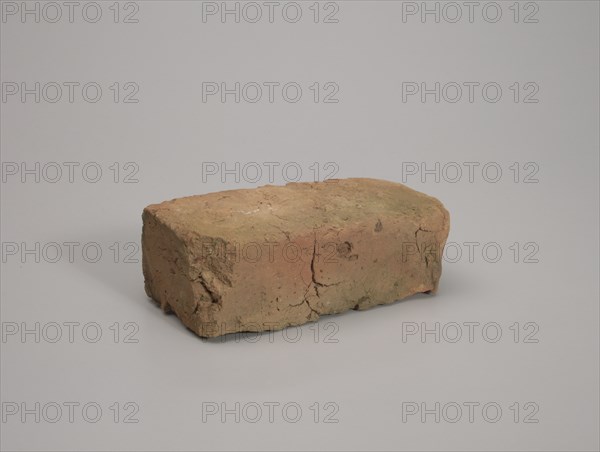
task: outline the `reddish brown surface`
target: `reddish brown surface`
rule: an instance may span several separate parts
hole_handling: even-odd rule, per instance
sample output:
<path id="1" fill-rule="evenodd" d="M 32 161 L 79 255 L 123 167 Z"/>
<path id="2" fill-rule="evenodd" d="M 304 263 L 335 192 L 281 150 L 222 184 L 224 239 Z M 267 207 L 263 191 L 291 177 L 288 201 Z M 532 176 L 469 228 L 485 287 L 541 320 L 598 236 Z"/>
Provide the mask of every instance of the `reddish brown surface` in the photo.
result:
<path id="1" fill-rule="evenodd" d="M 396 183 L 371 179 L 347 179 L 315 183 L 291 183 L 285 186 L 266 186 L 255 189 L 235 190 L 182 198 L 148 206 L 143 213 L 142 250 L 146 292 L 166 311 L 173 311 L 188 328 L 204 338 L 233 332 L 273 330 L 317 320 L 322 315 L 387 304 L 416 293 L 437 291 L 441 271 L 441 254 L 449 232 L 449 214 L 438 200 Z"/>

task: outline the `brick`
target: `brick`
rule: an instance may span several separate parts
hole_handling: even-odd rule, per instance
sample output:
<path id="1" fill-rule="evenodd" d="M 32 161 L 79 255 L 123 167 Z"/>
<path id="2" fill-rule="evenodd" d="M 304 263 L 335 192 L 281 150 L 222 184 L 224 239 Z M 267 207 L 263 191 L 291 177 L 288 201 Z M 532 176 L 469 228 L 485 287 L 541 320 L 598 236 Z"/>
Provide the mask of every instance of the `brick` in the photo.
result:
<path id="1" fill-rule="evenodd" d="M 146 293 L 167 312 L 174 312 L 188 328 L 204 338 L 235 332 L 275 330 L 316 320 L 322 315 L 340 313 L 350 309 L 362 310 L 381 304 L 387 304 L 414 294 L 436 292 L 441 274 L 442 251 L 449 232 L 449 213 L 438 200 L 397 183 L 372 179 L 341 179 L 315 183 L 290 183 L 286 185 L 234 190 L 175 199 L 146 207 L 143 212 L 142 251 Z"/>

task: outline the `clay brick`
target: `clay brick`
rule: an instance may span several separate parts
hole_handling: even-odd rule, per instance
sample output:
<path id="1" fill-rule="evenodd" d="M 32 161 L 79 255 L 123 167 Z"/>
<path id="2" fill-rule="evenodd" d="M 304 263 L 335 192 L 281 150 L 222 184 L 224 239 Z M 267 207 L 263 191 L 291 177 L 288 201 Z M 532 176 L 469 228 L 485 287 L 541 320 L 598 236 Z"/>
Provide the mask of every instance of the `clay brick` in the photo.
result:
<path id="1" fill-rule="evenodd" d="M 232 332 L 273 330 L 317 320 L 321 315 L 338 313 L 351 309 L 363 310 L 379 304 L 387 304 L 417 293 L 436 292 L 441 272 L 442 251 L 449 232 L 449 214 L 438 200 L 397 183 L 372 179 L 342 179 L 316 183 L 290 183 L 286 185 L 234 190 L 176 199 L 145 207 L 143 214 L 142 250 L 146 292 L 167 312 L 173 311 L 188 328 L 203 337 L 213 337 Z"/>

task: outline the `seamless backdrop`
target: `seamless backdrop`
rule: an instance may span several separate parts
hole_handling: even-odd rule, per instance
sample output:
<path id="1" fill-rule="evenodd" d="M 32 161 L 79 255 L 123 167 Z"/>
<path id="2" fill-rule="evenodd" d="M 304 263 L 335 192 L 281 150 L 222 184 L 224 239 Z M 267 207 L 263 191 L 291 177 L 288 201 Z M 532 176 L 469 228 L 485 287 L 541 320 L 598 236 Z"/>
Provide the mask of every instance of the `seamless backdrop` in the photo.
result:
<path id="1" fill-rule="evenodd" d="M 228 2 L 177 1 L 3 2 L 0 38 L 2 188 L 1 192 L 1 448 L 12 450 L 598 450 L 599 400 L 598 220 L 599 192 L 599 6 L 597 1 L 471 2 L 336 1 Z M 385 307 L 322 318 L 318 323 L 271 334 L 238 336 L 203 342 L 146 299 L 140 261 L 141 211 L 146 205 L 185 195 L 331 177 L 374 177 L 400 182 L 439 198 L 451 213 L 451 231 L 438 295 L 418 296 Z"/>

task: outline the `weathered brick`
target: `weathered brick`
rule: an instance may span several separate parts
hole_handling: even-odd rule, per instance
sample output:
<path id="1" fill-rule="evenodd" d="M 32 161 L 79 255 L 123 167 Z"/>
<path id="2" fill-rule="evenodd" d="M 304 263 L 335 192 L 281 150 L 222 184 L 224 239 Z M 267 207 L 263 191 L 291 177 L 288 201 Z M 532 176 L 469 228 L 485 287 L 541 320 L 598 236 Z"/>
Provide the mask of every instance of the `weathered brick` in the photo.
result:
<path id="1" fill-rule="evenodd" d="M 441 272 L 442 251 L 449 231 L 449 214 L 438 200 L 397 183 L 372 179 L 343 179 L 316 183 L 291 183 L 286 185 L 227 191 L 177 199 L 146 207 L 143 213 L 142 250 L 146 292 L 167 312 L 173 311 L 190 330 L 205 338 L 233 332 L 274 330 L 315 320 L 323 315 L 387 304 L 416 293 L 436 292 Z"/>

